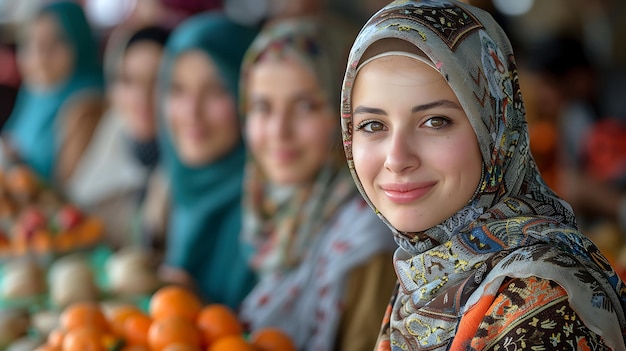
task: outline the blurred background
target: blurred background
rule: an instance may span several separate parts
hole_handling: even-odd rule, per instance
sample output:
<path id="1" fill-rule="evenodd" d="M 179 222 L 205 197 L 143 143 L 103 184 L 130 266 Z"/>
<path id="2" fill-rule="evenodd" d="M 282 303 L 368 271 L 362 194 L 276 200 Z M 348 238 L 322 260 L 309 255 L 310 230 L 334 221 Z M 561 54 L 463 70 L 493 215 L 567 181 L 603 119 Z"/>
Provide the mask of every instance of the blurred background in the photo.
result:
<path id="1" fill-rule="evenodd" d="M 492 14 L 509 35 L 515 52 L 528 118 L 532 151 L 545 181 L 574 207 L 582 229 L 596 242 L 612 261 L 626 267 L 626 254 L 623 248 L 626 229 L 626 126 L 626 33 L 626 0 L 465 0 Z M 173 28 L 190 15 L 215 8 L 222 8 L 238 22 L 257 24 L 283 17 L 321 14 L 349 43 L 369 17 L 386 4 L 385 0 L 79 0 L 99 38 L 101 56 L 106 66 L 105 49 L 118 29 L 130 30 L 153 24 Z M 17 46 L 24 24 L 41 5 L 50 1 L 36 0 L 0 0 L 0 124 L 10 116 L 21 79 L 16 58 Z"/>

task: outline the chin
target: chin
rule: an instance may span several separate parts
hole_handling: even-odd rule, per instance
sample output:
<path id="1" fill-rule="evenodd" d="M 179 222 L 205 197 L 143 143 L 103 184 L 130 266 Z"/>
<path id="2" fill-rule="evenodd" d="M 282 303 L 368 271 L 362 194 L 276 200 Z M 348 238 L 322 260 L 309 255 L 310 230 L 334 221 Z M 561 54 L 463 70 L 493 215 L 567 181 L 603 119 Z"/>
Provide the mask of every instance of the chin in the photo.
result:
<path id="1" fill-rule="evenodd" d="M 421 222 L 417 220 L 415 214 L 410 215 L 401 216 L 395 216 L 385 217 L 394 228 L 401 232 L 413 233 L 414 232 L 421 232 L 426 230 L 432 227 L 437 224 Z"/>

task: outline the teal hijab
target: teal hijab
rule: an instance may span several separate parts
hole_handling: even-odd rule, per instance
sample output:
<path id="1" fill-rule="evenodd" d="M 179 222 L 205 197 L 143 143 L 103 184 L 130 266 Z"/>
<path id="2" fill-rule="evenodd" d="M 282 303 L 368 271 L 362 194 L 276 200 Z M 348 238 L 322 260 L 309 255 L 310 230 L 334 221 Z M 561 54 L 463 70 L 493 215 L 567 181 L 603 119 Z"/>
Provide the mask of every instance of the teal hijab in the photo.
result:
<path id="1" fill-rule="evenodd" d="M 74 55 L 74 67 L 68 78 L 50 87 L 35 87 L 25 84 L 20 88 L 14 109 L 4 129 L 10 136 L 11 142 L 18 151 L 23 161 L 31 167 L 45 180 L 49 182 L 54 182 L 54 170 L 62 140 L 59 129 L 62 124 L 62 110 L 65 104 L 80 93 L 90 92 L 100 95 L 103 90 L 103 77 L 99 59 L 97 42 L 81 7 L 74 2 L 57 2 L 44 7 L 39 11 L 39 16 L 50 15 L 57 21 L 62 39 L 68 43 Z"/>
<path id="2" fill-rule="evenodd" d="M 208 12 L 189 18 L 174 31 L 167 42 L 159 91 L 161 105 L 159 109 L 161 114 L 159 138 L 163 152 L 163 162 L 169 177 L 173 200 L 167 241 L 166 262 L 170 266 L 184 269 L 194 278 L 204 299 L 208 302 L 223 303 L 235 309 L 256 283 L 256 279 L 240 251 L 239 235 L 241 227 L 241 203 L 245 149 L 242 141 L 229 153 L 208 164 L 192 167 L 185 165 L 178 156 L 163 116 L 165 96 L 171 81 L 171 72 L 174 61 L 182 53 L 193 50 L 201 50 L 209 56 L 218 68 L 226 87 L 236 99 L 240 65 L 246 49 L 256 35 L 256 30 L 236 24 L 220 12 Z"/>

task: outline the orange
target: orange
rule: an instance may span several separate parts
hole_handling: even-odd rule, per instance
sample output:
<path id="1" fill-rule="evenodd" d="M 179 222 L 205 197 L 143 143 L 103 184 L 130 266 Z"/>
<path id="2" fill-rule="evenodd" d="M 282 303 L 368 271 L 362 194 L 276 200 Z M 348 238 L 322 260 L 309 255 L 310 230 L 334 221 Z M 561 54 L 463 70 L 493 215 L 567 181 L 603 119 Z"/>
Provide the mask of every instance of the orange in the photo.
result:
<path id="1" fill-rule="evenodd" d="M 83 222 L 78 228 L 78 235 L 79 241 L 81 245 L 88 245 L 93 244 L 98 241 L 101 237 L 103 232 L 103 228 L 104 224 L 101 220 L 94 218 L 86 218 Z"/>
<path id="2" fill-rule="evenodd" d="M 63 339 L 62 348 L 63 351 L 106 351 L 102 341 L 104 334 L 102 331 L 96 328 L 85 326 L 87 327 L 78 327 L 68 332 Z"/>
<path id="3" fill-rule="evenodd" d="M 201 332 L 203 344 L 207 346 L 211 345 L 216 340 L 225 336 L 234 335 L 241 335 L 243 332 L 243 328 L 234 312 L 227 306 L 220 304 L 211 304 L 204 307 L 198 316 L 196 324 Z"/>
<path id="4" fill-rule="evenodd" d="M 53 329 L 48 335 L 47 340 L 47 344 L 51 346 L 52 347 L 61 348 L 65 334 L 64 330 L 58 329 Z"/>
<path id="5" fill-rule="evenodd" d="M 52 252 L 53 246 L 53 240 L 52 236 L 50 232 L 46 230 L 37 230 L 33 235 L 31 239 L 32 243 L 32 247 L 35 252 L 41 254 Z"/>
<path id="6" fill-rule="evenodd" d="M 60 324 L 63 329 L 67 331 L 70 331 L 78 327 L 86 326 L 90 326 L 103 331 L 109 331 L 109 325 L 104 314 L 97 303 L 91 302 L 78 302 L 70 305 L 60 314 Z"/>
<path id="7" fill-rule="evenodd" d="M 9 169 L 6 175 L 6 185 L 10 192 L 19 197 L 25 197 L 29 200 L 39 189 L 39 181 L 34 173 L 26 165 L 16 165 Z"/>
<path id="8" fill-rule="evenodd" d="M 174 285 L 168 285 L 157 290 L 150 300 L 149 307 L 149 312 L 151 317 L 156 320 L 172 316 L 177 316 L 182 317 L 194 322 L 199 313 L 202 308 L 202 304 L 199 298 L 192 292 L 182 287 Z"/>
<path id="9" fill-rule="evenodd" d="M 150 317 L 143 313 L 139 312 L 140 313 L 135 313 L 128 316 L 125 319 L 123 327 L 123 336 L 125 337 L 127 342 L 131 345 L 148 345 L 148 332 L 153 321 Z"/>
<path id="10" fill-rule="evenodd" d="M 230 335 L 219 339 L 212 344 L 206 351 L 231 351 L 235 350 L 240 351 L 259 351 L 256 347 L 249 343 L 244 339 L 240 336 Z"/>
<path id="11" fill-rule="evenodd" d="M 297 351 L 297 349 L 290 337 L 281 330 L 277 328 L 271 328 L 267 327 L 256 331 L 251 335 L 250 342 L 261 351 Z"/>
<path id="12" fill-rule="evenodd" d="M 197 347 L 200 347 L 201 339 L 200 334 L 195 324 L 188 319 L 178 316 L 173 316 L 155 320 L 150 327 L 148 334 L 148 344 L 152 351 L 162 351 L 169 345 L 175 343 L 179 343 Z"/>
<path id="13" fill-rule="evenodd" d="M 148 347 L 144 345 L 126 345 L 119 351 L 150 351 Z"/>
<path id="14" fill-rule="evenodd" d="M 182 343 L 172 343 L 167 346 L 162 350 L 165 351 L 202 351 L 199 347 L 186 344 Z"/>
<path id="15" fill-rule="evenodd" d="M 124 324 L 126 319 L 131 315 L 141 313 L 141 312 L 136 306 L 132 305 L 124 305 L 113 308 L 108 316 L 108 321 L 112 332 L 117 336 L 124 336 Z"/>

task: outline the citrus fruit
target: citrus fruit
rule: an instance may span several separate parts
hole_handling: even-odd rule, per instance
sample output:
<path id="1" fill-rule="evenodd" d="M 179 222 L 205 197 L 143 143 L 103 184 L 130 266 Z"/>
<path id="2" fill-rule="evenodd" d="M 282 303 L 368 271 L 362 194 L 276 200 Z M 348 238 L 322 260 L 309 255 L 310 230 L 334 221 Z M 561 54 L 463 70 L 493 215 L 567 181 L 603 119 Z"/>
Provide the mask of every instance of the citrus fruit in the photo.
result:
<path id="1" fill-rule="evenodd" d="M 149 305 L 149 314 L 155 320 L 173 316 L 178 316 L 189 320 L 195 322 L 197 316 L 202 308 L 202 304 L 199 298 L 192 292 L 182 287 L 174 285 L 168 285 L 157 290 L 150 300 Z"/>
<path id="2" fill-rule="evenodd" d="M 125 337 L 127 342 L 131 345 L 148 345 L 148 332 L 153 321 L 147 314 L 141 313 L 135 313 L 130 315 L 125 318 L 123 327 L 123 331 L 122 335 Z"/>
<path id="3" fill-rule="evenodd" d="M 231 351 L 235 350 L 240 351 L 258 351 L 258 349 L 240 336 L 233 335 L 229 335 L 219 339 L 214 342 L 208 349 L 208 351 Z"/>
<path id="4" fill-rule="evenodd" d="M 70 305 L 60 314 L 60 326 L 66 331 L 70 331 L 78 327 L 88 326 L 105 331 L 109 330 L 108 322 L 104 314 L 97 303 L 91 302 L 78 302 Z"/>
<path id="5" fill-rule="evenodd" d="M 234 335 L 241 335 L 243 332 L 243 328 L 234 312 L 227 306 L 220 304 L 211 304 L 206 306 L 201 310 L 196 322 L 197 326 L 201 333 L 203 345 L 208 346 L 212 344 L 216 340 L 225 336 Z"/>
<path id="6" fill-rule="evenodd" d="M 152 351 L 163 351 L 168 345 L 176 343 L 185 344 L 191 346 L 200 347 L 201 341 L 200 333 L 193 322 L 186 318 L 178 316 L 172 316 L 154 320 L 148 332 L 148 345 Z"/>
<path id="7" fill-rule="evenodd" d="M 115 335 L 120 336 L 124 336 L 124 326 L 126 319 L 130 316 L 134 314 L 141 314 L 142 312 L 136 306 L 132 305 L 122 305 L 113 308 L 110 312 L 108 316 L 108 320 L 111 330 Z"/>
<path id="8" fill-rule="evenodd" d="M 67 333 L 63 339 L 62 348 L 63 351 L 106 351 L 102 341 L 104 334 L 100 329 L 87 326 L 74 328 Z"/>
<path id="9" fill-rule="evenodd" d="M 290 337 L 281 330 L 277 328 L 264 328 L 256 331 L 251 335 L 250 342 L 261 351 L 297 351 L 297 349 Z"/>
<path id="10" fill-rule="evenodd" d="M 167 346 L 162 350 L 165 351 L 201 351 L 200 347 L 190 345 L 182 343 L 172 343 Z"/>

